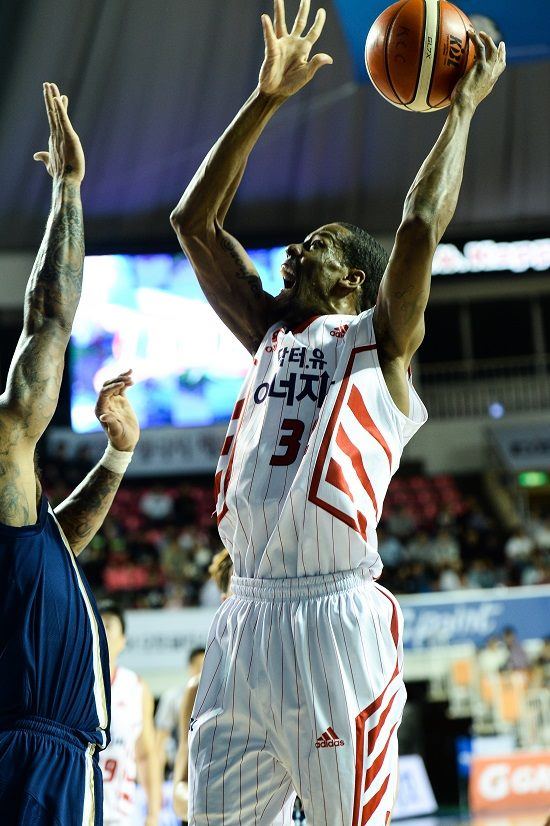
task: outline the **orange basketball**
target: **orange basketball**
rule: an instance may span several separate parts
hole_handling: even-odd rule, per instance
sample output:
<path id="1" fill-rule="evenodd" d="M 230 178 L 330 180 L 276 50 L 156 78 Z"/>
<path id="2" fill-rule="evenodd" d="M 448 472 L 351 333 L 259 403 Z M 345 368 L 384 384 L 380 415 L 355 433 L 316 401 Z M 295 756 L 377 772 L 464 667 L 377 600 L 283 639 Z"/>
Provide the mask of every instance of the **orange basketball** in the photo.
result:
<path id="1" fill-rule="evenodd" d="M 369 31 L 366 43 L 365 56 L 367 70 L 375 87 L 389 102 L 401 108 L 419 112 L 428 112 L 448 106 L 453 89 L 458 81 L 474 62 L 475 50 L 467 34 L 473 27 L 467 16 L 448 0 L 400 0 L 387 8 L 376 20 Z"/>

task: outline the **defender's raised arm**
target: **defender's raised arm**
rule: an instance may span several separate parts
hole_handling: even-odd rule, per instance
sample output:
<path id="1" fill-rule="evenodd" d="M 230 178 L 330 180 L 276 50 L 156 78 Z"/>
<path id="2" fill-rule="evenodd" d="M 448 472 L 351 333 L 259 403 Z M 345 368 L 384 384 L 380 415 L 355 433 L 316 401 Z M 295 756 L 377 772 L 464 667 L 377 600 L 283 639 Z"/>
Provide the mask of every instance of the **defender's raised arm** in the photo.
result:
<path id="1" fill-rule="evenodd" d="M 406 197 L 403 216 L 388 266 L 381 283 L 374 318 L 378 346 L 385 373 L 393 395 L 406 414 L 408 405 L 406 383 L 400 378 L 401 389 L 396 392 L 392 378 L 392 364 L 396 367 L 396 375 L 402 376 L 424 335 L 424 313 L 429 295 L 433 254 L 454 214 L 461 186 L 470 124 L 477 106 L 491 91 L 505 67 L 505 48 L 502 42 L 498 48 L 487 34 L 470 32 L 470 36 L 476 47 L 476 63 L 456 87 L 447 119 L 438 140 L 419 171 Z"/>
<path id="2" fill-rule="evenodd" d="M 0 453 L 2 464 L 0 491 L 0 520 L 10 525 L 22 525 L 36 518 L 36 491 L 33 461 L 35 445 L 49 423 L 57 405 L 63 370 L 65 352 L 81 292 L 84 255 L 84 233 L 80 189 L 85 170 L 84 156 L 80 142 L 68 116 L 68 101 L 55 84 L 45 83 L 44 97 L 50 129 L 49 150 L 37 153 L 34 160 L 43 161 L 53 180 L 51 209 L 43 239 L 26 290 L 23 329 L 10 366 L 6 390 L 0 398 Z"/>
<path id="3" fill-rule="evenodd" d="M 284 101 L 309 82 L 321 66 L 333 62 L 327 54 L 317 54 L 309 61 L 311 49 L 320 36 L 325 22 L 325 12 L 320 8 L 311 27 L 305 35 L 311 0 L 302 0 L 292 30 L 287 30 L 283 0 L 275 0 L 273 21 L 266 15 L 262 16 L 265 47 L 265 58 L 260 71 L 258 86 L 204 160 L 170 217 L 183 249 L 191 261 L 207 298 L 220 317 L 249 350 L 254 352 L 270 324 L 269 316 L 273 298 L 263 290 L 257 271 L 243 247 L 223 228 L 224 220 L 245 170 L 249 155 L 268 122 Z"/>

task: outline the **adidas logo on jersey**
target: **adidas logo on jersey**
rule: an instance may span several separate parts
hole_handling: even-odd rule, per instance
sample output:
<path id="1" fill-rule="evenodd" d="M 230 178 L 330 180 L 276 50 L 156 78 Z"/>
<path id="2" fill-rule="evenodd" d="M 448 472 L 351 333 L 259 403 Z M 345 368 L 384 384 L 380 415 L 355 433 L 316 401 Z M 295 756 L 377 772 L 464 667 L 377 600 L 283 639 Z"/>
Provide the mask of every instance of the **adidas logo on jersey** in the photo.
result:
<path id="1" fill-rule="evenodd" d="M 341 325 L 330 332 L 330 335 L 333 337 L 343 338 L 349 328 L 349 325 L 345 324 Z"/>
<path id="2" fill-rule="evenodd" d="M 316 740 L 316 748 L 331 748 L 343 746 L 345 745 L 345 742 L 341 739 L 337 735 L 332 727 L 330 727 Z"/>

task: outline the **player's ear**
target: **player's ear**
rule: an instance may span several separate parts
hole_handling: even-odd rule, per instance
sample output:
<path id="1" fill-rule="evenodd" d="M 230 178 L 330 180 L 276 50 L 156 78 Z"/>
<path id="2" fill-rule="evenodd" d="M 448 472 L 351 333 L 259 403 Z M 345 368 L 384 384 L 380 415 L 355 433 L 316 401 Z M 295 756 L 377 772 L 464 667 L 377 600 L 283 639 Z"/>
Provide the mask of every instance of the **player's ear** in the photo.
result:
<path id="1" fill-rule="evenodd" d="M 364 271 L 356 268 L 352 268 L 347 270 L 343 275 L 340 281 L 341 285 L 349 290 L 356 290 L 360 289 L 366 279 L 366 275 Z"/>

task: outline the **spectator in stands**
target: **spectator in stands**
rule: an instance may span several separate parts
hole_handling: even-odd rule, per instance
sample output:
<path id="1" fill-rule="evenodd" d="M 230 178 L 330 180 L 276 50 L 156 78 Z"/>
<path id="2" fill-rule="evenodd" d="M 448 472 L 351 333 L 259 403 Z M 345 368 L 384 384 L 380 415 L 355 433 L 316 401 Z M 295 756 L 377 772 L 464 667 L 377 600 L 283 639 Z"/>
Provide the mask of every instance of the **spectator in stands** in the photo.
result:
<path id="1" fill-rule="evenodd" d="M 493 635 L 487 639 L 485 643 L 478 651 L 478 667 L 480 672 L 480 676 L 495 674 L 504 668 L 508 655 L 507 650 L 500 637 Z"/>
<path id="2" fill-rule="evenodd" d="M 456 560 L 456 562 L 444 564 L 440 571 L 438 585 L 440 591 L 450 591 L 463 589 L 464 585 L 462 574 L 462 567 L 460 562 Z"/>
<path id="3" fill-rule="evenodd" d="M 483 558 L 474 559 L 470 567 L 467 577 L 468 586 L 472 588 L 493 588 L 497 583 L 497 577 L 494 569 L 489 561 Z"/>
<path id="4" fill-rule="evenodd" d="M 550 564 L 549 555 L 538 549 L 536 549 L 528 560 L 524 564 L 521 574 L 521 585 L 537 585 L 550 583 Z"/>
<path id="5" fill-rule="evenodd" d="M 161 776 L 162 779 L 172 773 L 177 749 L 180 709 L 186 687 L 182 684 L 167 689 L 161 694 L 155 716 L 156 734 L 156 745 Z M 205 650 L 202 646 L 191 650 L 188 661 L 188 679 L 192 679 L 201 674 Z"/>
<path id="6" fill-rule="evenodd" d="M 167 520 L 172 516 L 174 505 L 172 496 L 160 484 L 156 484 L 151 490 L 145 492 L 140 501 L 139 506 L 141 513 L 153 522 L 159 522 Z"/>
<path id="7" fill-rule="evenodd" d="M 460 561 L 460 545 L 448 528 L 440 528 L 431 543 L 431 557 L 434 564 L 438 566 L 445 565 L 451 565 Z"/>
<path id="8" fill-rule="evenodd" d="M 400 507 L 386 517 L 386 524 L 388 532 L 402 540 L 408 539 L 414 532 L 416 528 L 416 522 L 406 507 Z"/>
<path id="9" fill-rule="evenodd" d="M 527 532 L 523 526 L 519 526 L 511 535 L 506 542 L 504 548 L 507 559 L 511 562 L 521 562 L 527 559 L 530 553 L 534 550 L 535 544 L 533 539 Z"/>
<path id="10" fill-rule="evenodd" d="M 421 562 L 426 564 L 430 564 L 433 558 L 433 554 L 432 550 L 433 546 L 429 534 L 425 531 L 419 531 L 407 544 L 405 553 L 406 559 L 412 562 Z"/>
<path id="11" fill-rule="evenodd" d="M 507 651 L 507 658 L 501 670 L 526 670 L 529 666 L 529 662 L 526 654 L 520 642 L 517 637 L 516 631 L 513 627 L 509 626 L 503 629 L 503 638 Z"/>
<path id="12" fill-rule="evenodd" d="M 188 810 L 188 734 L 191 716 L 199 684 L 200 671 L 189 679 L 179 707 L 179 743 L 174 768 L 174 790 L 173 805 L 177 816 L 182 818 L 184 826 L 187 822 Z M 230 595 L 231 578 L 233 571 L 233 563 L 228 551 L 224 548 L 215 555 L 209 568 L 210 577 L 216 588 L 218 599 L 217 604 L 226 600 Z"/>
<path id="13" fill-rule="evenodd" d="M 378 531 L 378 550 L 385 567 L 394 569 L 400 565 L 404 557 L 404 546 L 398 537 L 388 533 L 384 527 L 380 527 Z"/>
<path id="14" fill-rule="evenodd" d="M 533 663 L 533 684 L 536 686 L 543 687 L 548 689 L 550 686 L 550 637 L 546 637 L 541 650 Z"/>
<path id="15" fill-rule="evenodd" d="M 546 515 L 543 516 L 537 515 L 538 516 L 531 520 L 531 534 L 537 547 L 544 551 L 550 551 L 550 516 Z"/>

